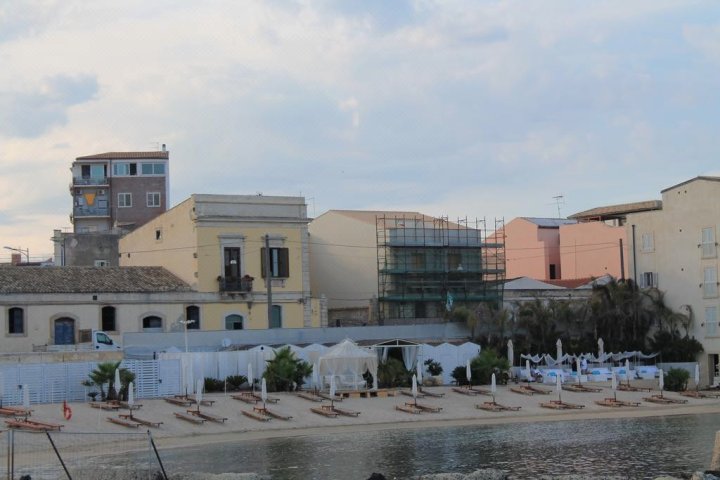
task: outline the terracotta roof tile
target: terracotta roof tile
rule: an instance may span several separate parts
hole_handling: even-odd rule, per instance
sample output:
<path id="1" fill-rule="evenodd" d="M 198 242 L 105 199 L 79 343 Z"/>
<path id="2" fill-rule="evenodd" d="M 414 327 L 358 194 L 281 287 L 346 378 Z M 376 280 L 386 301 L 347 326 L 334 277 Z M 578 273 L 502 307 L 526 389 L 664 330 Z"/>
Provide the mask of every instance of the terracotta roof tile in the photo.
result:
<path id="1" fill-rule="evenodd" d="M 147 152 L 109 152 L 78 157 L 75 160 L 90 160 L 113 159 L 169 159 L 169 151 L 149 151 Z"/>

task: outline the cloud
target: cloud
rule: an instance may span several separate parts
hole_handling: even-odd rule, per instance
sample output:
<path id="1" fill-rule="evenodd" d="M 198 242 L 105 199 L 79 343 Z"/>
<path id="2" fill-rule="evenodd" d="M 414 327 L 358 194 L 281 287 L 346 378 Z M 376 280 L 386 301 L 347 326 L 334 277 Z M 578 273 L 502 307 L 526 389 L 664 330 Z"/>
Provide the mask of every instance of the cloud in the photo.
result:
<path id="1" fill-rule="evenodd" d="M 83 103 L 93 98 L 99 90 L 96 78 L 92 76 L 75 76 L 57 75 L 48 78 L 31 91 L 0 91 L 0 136 L 13 137 L 38 137 L 54 126 L 65 124 L 68 120 L 68 108 Z"/>

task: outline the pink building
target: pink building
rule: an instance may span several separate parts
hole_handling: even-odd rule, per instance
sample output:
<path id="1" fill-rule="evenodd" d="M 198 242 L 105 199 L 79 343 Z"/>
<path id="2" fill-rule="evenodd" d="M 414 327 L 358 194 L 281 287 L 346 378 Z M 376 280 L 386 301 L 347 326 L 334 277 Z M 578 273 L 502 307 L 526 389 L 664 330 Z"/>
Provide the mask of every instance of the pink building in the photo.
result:
<path id="1" fill-rule="evenodd" d="M 596 278 L 608 274 L 616 278 L 622 278 L 627 276 L 628 260 L 627 249 L 628 245 L 624 227 L 609 225 L 603 222 L 594 221 L 583 223 L 563 225 L 559 228 L 560 252 L 560 262 L 563 279 L 573 279 L 591 277 Z M 624 252 L 621 256 L 620 247 L 621 241 Z"/>

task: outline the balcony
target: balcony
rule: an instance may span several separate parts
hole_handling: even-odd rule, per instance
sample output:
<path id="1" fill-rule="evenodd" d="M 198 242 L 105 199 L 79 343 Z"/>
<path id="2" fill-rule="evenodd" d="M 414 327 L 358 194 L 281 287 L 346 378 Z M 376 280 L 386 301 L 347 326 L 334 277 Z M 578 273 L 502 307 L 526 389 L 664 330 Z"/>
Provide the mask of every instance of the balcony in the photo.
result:
<path id="1" fill-rule="evenodd" d="M 109 208 L 89 207 L 86 206 L 80 207 L 75 206 L 73 210 L 73 218 L 86 217 L 109 217 Z"/>
<path id="2" fill-rule="evenodd" d="M 218 280 L 220 284 L 220 291 L 225 292 L 234 292 L 247 293 L 252 292 L 253 282 L 254 278 L 246 275 L 246 276 L 241 278 L 231 277 L 219 277 Z"/>
<path id="3" fill-rule="evenodd" d="M 108 186 L 108 177 L 73 177 L 73 186 Z"/>

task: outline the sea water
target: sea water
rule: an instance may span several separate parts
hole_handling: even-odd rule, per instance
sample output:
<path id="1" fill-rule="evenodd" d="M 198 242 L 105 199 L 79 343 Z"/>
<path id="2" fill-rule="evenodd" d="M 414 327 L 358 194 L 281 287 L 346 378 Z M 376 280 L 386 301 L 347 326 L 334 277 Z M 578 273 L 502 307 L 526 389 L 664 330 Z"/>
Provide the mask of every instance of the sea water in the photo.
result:
<path id="1" fill-rule="evenodd" d="M 662 475 L 676 475 L 709 468 L 716 430 L 720 430 L 720 415 L 685 415 L 679 416 L 622 419 L 576 420 L 485 426 L 424 428 L 331 434 L 327 436 L 312 436 L 243 441 L 240 433 L 236 442 L 162 451 L 162 457 L 168 472 L 199 471 L 214 473 L 233 472 L 257 472 L 271 475 L 275 479 L 367 479 L 372 472 L 381 472 L 388 478 L 405 478 L 428 473 L 457 472 L 467 473 L 482 468 L 499 468 L 522 478 L 561 474 L 598 475 L 623 475 L 632 478 L 652 478 Z"/>

